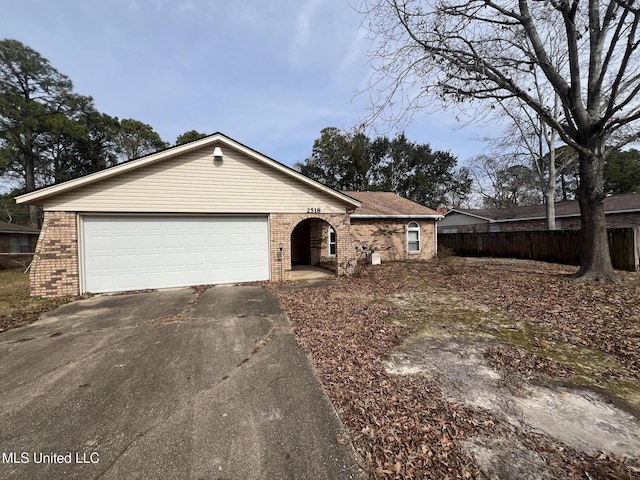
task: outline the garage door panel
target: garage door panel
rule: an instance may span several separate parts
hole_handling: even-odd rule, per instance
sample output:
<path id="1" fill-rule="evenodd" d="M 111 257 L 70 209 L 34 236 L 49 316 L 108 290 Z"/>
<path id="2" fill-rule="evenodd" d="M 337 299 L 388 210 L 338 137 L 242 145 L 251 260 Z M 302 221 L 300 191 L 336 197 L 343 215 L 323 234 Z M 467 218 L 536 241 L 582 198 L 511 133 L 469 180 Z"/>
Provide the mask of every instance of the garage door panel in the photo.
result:
<path id="1" fill-rule="evenodd" d="M 97 250 L 102 251 L 106 251 L 110 247 L 113 240 L 112 240 L 111 236 L 101 235 L 99 236 L 95 236 L 93 240 L 94 243 Z"/>
<path id="2" fill-rule="evenodd" d="M 146 271 L 152 271 L 156 270 L 160 272 L 162 263 L 162 257 L 161 252 L 152 252 L 150 253 L 141 253 L 138 258 L 139 266 L 143 268 L 145 272 Z"/>
<path id="3" fill-rule="evenodd" d="M 186 276 L 184 271 L 180 271 L 174 270 L 176 271 L 165 271 L 162 279 L 163 285 L 174 286 L 185 286 L 189 284 L 186 280 Z"/>
<path id="4" fill-rule="evenodd" d="M 186 236 L 187 238 L 186 232 L 184 233 L 165 234 L 164 240 L 165 239 L 164 247 L 167 248 L 181 250 L 183 249 L 186 242 Z M 189 228 L 186 225 L 185 228 Z"/>
<path id="5" fill-rule="evenodd" d="M 189 273 L 189 279 L 194 285 L 211 283 L 209 279 L 208 272 L 206 271 L 194 271 Z"/>
<path id="6" fill-rule="evenodd" d="M 137 288 L 136 286 L 139 280 L 139 274 L 135 272 L 119 272 L 118 277 L 118 285 L 121 286 L 122 290 L 132 290 Z"/>
<path id="7" fill-rule="evenodd" d="M 161 272 L 150 272 L 140 273 L 138 277 L 139 277 L 139 282 L 144 285 L 161 285 L 163 280 Z M 144 287 L 147 288 L 158 288 L 156 287 Z"/>
<path id="8" fill-rule="evenodd" d="M 189 269 L 200 270 L 206 270 L 205 265 L 206 265 L 207 259 L 206 253 L 203 251 L 201 252 L 187 252 L 185 264 L 191 268 Z"/>
<path id="9" fill-rule="evenodd" d="M 264 280 L 269 279 L 268 229 L 266 217 L 221 218 L 217 217 L 147 217 L 83 216 L 83 274 L 84 290 L 93 293 L 151 288 L 162 288 L 192 285 Z"/>
<path id="10" fill-rule="evenodd" d="M 163 240 L 162 236 L 156 233 L 145 233 L 143 232 L 140 236 L 140 240 L 146 244 L 147 249 L 155 249 L 160 250 L 163 246 Z"/>
<path id="11" fill-rule="evenodd" d="M 172 269 L 176 267 L 184 267 L 184 260 L 185 254 L 181 251 L 177 252 L 173 250 L 168 252 L 163 255 L 163 265 L 168 268 Z"/>
<path id="12" fill-rule="evenodd" d="M 113 257 L 113 267 L 118 271 L 127 272 L 136 271 L 139 267 L 139 257 L 134 253 L 126 253 L 120 252 L 118 255 Z"/>
<path id="13" fill-rule="evenodd" d="M 206 234 L 203 233 L 197 234 L 192 233 L 187 235 L 187 239 L 186 246 L 190 249 L 203 249 L 207 247 L 208 241 Z"/>

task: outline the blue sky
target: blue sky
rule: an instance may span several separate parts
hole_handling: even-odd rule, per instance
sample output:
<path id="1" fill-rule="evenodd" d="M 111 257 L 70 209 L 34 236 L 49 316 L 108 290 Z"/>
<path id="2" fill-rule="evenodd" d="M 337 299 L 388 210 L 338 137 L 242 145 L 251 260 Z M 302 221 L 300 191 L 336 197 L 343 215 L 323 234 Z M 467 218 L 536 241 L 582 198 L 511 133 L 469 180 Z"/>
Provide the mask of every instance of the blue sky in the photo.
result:
<path id="1" fill-rule="evenodd" d="M 344 0 L 0 0 L 0 37 L 17 39 L 42 54 L 53 66 L 72 80 L 77 93 L 92 96 L 99 111 L 121 118 L 133 118 L 149 124 L 168 142 L 173 143 L 178 135 L 192 129 L 207 133 L 219 131 L 287 165 L 303 160 L 311 154 L 312 144 L 326 125 L 348 129 L 359 123 L 368 114 L 369 94 L 355 95 L 366 87 L 370 74 L 367 54 L 370 44 L 361 25 L 362 17 Z M 461 128 L 451 113 L 417 114 L 405 130 L 411 140 L 430 144 L 433 148 L 451 151 L 461 162 L 483 151 L 484 144 L 476 139 L 483 135 L 481 128 Z M 385 133 L 387 126 L 379 124 L 378 129 Z"/>

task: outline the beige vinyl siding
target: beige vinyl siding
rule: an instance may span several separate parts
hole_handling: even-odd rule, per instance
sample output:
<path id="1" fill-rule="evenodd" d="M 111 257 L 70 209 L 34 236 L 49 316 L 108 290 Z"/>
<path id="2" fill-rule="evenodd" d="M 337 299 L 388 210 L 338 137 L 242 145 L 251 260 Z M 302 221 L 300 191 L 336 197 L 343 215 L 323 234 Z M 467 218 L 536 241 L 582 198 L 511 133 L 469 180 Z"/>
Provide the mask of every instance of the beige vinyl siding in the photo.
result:
<path id="1" fill-rule="evenodd" d="M 306 213 L 308 209 L 320 209 L 320 213 L 345 213 L 345 204 L 334 198 L 239 152 L 223 146 L 224 159 L 221 164 L 214 164 L 212 153 L 213 147 L 204 148 L 131 171 L 49 198 L 44 201 L 44 209 L 48 211 L 115 212 L 271 213 Z"/>

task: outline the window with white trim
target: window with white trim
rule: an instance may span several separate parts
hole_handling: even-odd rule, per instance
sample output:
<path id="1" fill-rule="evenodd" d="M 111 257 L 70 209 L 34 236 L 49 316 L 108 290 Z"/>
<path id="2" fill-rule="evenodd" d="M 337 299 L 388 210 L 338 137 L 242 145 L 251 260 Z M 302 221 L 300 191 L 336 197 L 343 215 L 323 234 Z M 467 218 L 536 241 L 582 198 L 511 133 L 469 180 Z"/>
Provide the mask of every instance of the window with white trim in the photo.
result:
<path id="1" fill-rule="evenodd" d="M 416 222 L 410 222 L 407 226 L 407 244 L 408 252 L 420 252 L 420 225 Z"/>
<path id="2" fill-rule="evenodd" d="M 336 239 L 337 241 L 336 233 L 333 227 L 329 226 L 331 227 L 328 227 L 328 239 L 329 255 L 332 256 L 336 256 L 337 250 L 337 244 Z"/>

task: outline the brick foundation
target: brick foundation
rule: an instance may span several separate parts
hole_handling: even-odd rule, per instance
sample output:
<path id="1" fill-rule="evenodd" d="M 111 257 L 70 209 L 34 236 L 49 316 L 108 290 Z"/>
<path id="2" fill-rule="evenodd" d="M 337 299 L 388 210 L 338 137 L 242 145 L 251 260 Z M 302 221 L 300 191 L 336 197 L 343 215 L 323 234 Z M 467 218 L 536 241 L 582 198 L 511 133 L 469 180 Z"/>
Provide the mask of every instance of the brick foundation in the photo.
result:
<path id="1" fill-rule="evenodd" d="M 69 212 L 45 212 L 43 225 L 34 256 L 30 272 L 31 296 L 53 297 L 79 294 L 79 274 L 77 228 L 77 217 L 75 213 Z"/>

